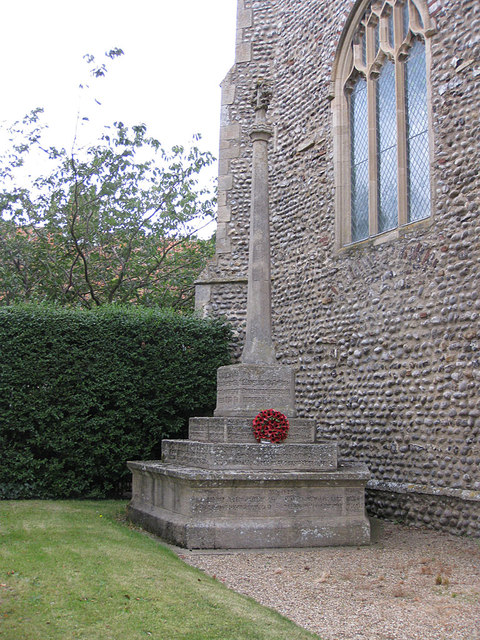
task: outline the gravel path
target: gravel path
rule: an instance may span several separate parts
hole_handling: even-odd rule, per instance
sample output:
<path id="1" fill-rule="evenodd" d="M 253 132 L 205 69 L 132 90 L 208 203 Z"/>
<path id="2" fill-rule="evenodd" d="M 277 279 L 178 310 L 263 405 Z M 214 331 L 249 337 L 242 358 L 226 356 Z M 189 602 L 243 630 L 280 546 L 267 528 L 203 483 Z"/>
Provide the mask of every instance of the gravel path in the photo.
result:
<path id="1" fill-rule="evenodd" d="M 318 634 L 324 640 L 480 640 L 480 540 L 457 537 L 442 533 L 376 521 L 373 528 L 373 544 L 368 547 L 343 547 L 301 550 L 222 551 L 182 551 L 178 554 L 187 562 L 216 577 L 234 590 L 252 597 L 262 604 L 275 609 L 298 624 Z"/>

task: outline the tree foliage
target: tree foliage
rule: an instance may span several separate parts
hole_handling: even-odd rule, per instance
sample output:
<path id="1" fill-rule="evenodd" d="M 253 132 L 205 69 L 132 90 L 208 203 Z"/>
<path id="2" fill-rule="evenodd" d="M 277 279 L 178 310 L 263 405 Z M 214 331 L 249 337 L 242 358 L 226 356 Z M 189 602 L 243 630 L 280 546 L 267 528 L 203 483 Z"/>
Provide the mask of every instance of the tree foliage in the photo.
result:
<path id="1" fill-rule="evenodd" d="M 158 140 L 148 135 L 145 124 L 129 127 L 119 121 L 106 128 L 96 144 L 70 150 L 43 145 L 45 128 L 42 122 L 42 109 L 36 109 L 9 129 L 11 146 L 0 159 L 0 304 L 10 304 L 22 301 L 47 301 L 90 308 L 112 302 L 177 308 L 191 305 L 194 281 L 213 251 L 213 240 L 201 240 L 194 234 L 197 225 L 213 218 L 214 201 L 210 192 L 199 185 L 199 175 L 213 160 L 211 154 L 201 151 L 194 145 L 189 148 L 178 146 L 166 151 Z M 37 153 L 47 157 L 50 169 L 42 175 L 34 175 L 30 183 L 16 177 Z M 106 73 L 106 66 L 97 64 L 92 56 L 87 56 L 92 76 L 101 77 Z M 115 49 L 106 54 L 110 59 L 122 54 L 121 50 Z"/>

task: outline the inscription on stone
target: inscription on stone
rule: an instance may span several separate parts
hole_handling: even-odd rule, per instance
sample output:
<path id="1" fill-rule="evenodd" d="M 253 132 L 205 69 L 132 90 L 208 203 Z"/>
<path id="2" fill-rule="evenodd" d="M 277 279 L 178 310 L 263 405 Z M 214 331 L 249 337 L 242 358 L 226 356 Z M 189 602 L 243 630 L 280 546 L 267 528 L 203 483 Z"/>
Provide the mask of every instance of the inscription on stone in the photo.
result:
<path id="1" fill-rule="evenodd" d="M 175 463 L 197 468 L 234 469 L 248 469 L 253 470 L 268 469 L 287 470 L 291 469 L 302 470 L 336 470 L 337 461 L 336 443 L 298 444 L 267 444 L 263 445 L 230 443 L 220 444 L 186 441 L 163 440 L 163 461 L 171 464 Z"/>
<path id="2" fill-rule="evenodd" d="M 346 515 L 357 515 L 355 514 L 363 515 L 365 509 L 363 489 L 345 489 L 346 511 Z"/>
<path id="3" fill-rule="evenodd" d="M 241 415 L 248 416 L 266 408 L 274 407 L 292 417 L 296 416 L 294 390 L 294 373 L 292 367 L 277 365 L 267 365 L 241 364 L 219 368 L 217 376 L 217 406 L 215 412 L 215 416 Z"/>
<path id="4" fill-rule="evenodd" d="M 232 392 L 228 393 L 224 387 L 222 390 L 222 399 L 223 403 L 227 404 L 231 404 L 232 403 L 236 400 L 237 396 L 237 395 Z"/>
<path id="5" fill-rule="evenodd" d="M 207 418 L 191 418 L 189 424 L 189 439 L 193 441 L 209 442 L 252 443 L 256 442 L 254 438 L 252 426 L 252 419 L 248 417 L 241 418 L 237 417 L 211 417 Z M 287 441 L 288 444 L 297 443 L 315 443 L 315 421 L 306 419 L 294 419 L 290 420 L 290 429 Z"/>
<path id="6" fill-rule="evenodd" d="M 133 495 L 128 514 L 153 530 L 168 541 L 190 548 L 242 548 L 308 546 L 323 546 L 333 544 L 364 544 L 369 542 L 369 524 L 364 513 L 362 494 L 368 474 L 364 466 L 343 464 L 338 470 L 315 473 L 274 471 L 255 473 L 248 471 L 234 471 L 227 466 L 225 471 L 211 472 L 153 461 L 128 463 L 133 475 Z M 263 445 L 253 445 L 256 449 L 261 450 Z M 173 441 L 166 441 L 166 448 Z M 358 479 L 351 478 L 357 473 Z"/>
<path id="7" fill-rule="evenodd" d="M 291 516 L 330 517 L 341 516 L 344 504 L 342 492 L 334 489 L 327 490 L 323 489 L 322 493 L 318 492 L 301 493 L 292 490 L 276 491 L 271 490 L 262 495 L 239 494 L 235 495 L 224 495 L 214 492 L 206 492 L 201 496 L 192 496 L 190 504 L 192 515 L 200 515 L 207 516 L 219 513 L 226 515 L 269 517 L 277 515 Z"/>

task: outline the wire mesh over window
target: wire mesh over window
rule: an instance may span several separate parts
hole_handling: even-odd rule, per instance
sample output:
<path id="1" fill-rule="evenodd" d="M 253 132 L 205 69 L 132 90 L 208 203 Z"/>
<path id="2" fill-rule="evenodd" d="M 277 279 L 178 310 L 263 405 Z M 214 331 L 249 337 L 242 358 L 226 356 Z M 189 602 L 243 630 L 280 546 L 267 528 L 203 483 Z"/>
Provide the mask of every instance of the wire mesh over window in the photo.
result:
<path id="1" fill-rule="evenodd" d="M 383 67 L 377 82 L 377 148 L 378 180 L 378 231 L 383 232 L 395 228 L 398 224 L 397 185 L 397 132 L 395 86 L 395 70 L 393 62 L 388 61 Z"/>
<path id="2" fill-rule="evenodd" d="M 351 228 L 352 241 L 357 241 L 367 238 L 369 234 L 368 207 L 368 119 L 367 96 L 367 84 L 365 78 L 359 78 L 356 82 L 350 99 L 351 147 Z"/>
<path id="3" fill-rule="evenodd" d="M 416 40 L 410 51 L 405 67 L 406 71 L 406 97 L 407 131 L 408 173 L 408 196 L 409 222 L 427 218 L 430 212 L 430 186 L 428 127 L 427 97 L 425 49 L 423 42 Z"/>

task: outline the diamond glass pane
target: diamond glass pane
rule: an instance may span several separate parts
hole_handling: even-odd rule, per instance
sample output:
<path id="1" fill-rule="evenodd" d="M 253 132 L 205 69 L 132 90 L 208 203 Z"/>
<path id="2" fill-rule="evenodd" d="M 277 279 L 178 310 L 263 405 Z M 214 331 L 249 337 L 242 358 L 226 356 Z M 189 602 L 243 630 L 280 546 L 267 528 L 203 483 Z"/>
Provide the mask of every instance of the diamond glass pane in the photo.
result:
<path id="1" fill-rule="evenodd" d="M 395 228 L 398 223 L 397 192 L 397 154 L 396 147 L 383 151 L 379 156 L 378 162 L 379 186 L 378 229 L 379 233 Z"/>
<path id="2" fill-rule="evenodd" d="M 377 55 L 379 50 L 380 44 L 380 26 L 378 21 L 375 27 L 375 56 Z"/>
<path id="3" fill-rule="evenodd" d="M 408 0 L 405 0 L 405 3 L 403 9 L 403 34 L 404 38 L 405 38 L 409 30 L 409 17 L 408 4 Z"/>
<path id="4" fill-rule="evenodd" d="M 425 49 L 423 42 L 416 40 L 411 50 L 406 63 L 406 90 L 408 177 L 409 221 L 415 221 L 428 217 L 430 213 L 430 180 L 428 130 L 427 95 Z"/>
<path id="5" fill-rule="evenodd" d="M 396 227 L 398 223 L 397 178 L 397 135 L 396 112 L 395 81 L 395 69 L 393 64 L 390 60 L 384 65 L 377 82 L 377 147 L 378 169 L 378 231 L 382 232 Z"/>
<path id="6" fill-rule="evenodd" d="M 352 204 L 351 229 L 352 243 L 369 237 L 368 202 L 368 162 L 366 161 L 358 165 L 352 167 Z"/>
<path id="7" fill-rule="evenodd" d="M 429 168 L 429 155 L 428 132 L 424 132 L 408 140 L 408 148 L 409 170 L 408 174 L 409 180 L 409 222 L 424 219 L 430 215 L 430 191 Z"/>
<path id="8" fill-rule="evenodd" d="M 358 78 L 350 98 L 351 144 L 351 225 L 352 241 L 358 241 L 369 236 L 368 213 L 368 123 L 367 100 L 367 84 L 365 78 Z"/>
<path id="9" fill-rule="evenodd" d="M 351 97 L 351 125 L 352 147 L 352 163 L 356 164 L 365 160 L 368 158 L 368 127 L 367 104 L 367 84 L 365 78 L 359 78 L 356 82 Z"/>
<path id="10" fill-rule="evenodd" d="M 362 48 L 362 61 L 364 65 L 366 65 L 367 59 L 367 52 L 366 39 L 366 35 L 364 31 L 361 36 Z"/>
<path id="11" fill-rule="evenodd" d="M 394 47 L 394 25 L 393 10 L 391 10 L 389 15 L 388 22 L 389 43 L 392 48 Z"/>
<path id="12" fill-rule="evenodd" d="M 378 139 L 378 148 L 380 152 L 397 144 L 396 109 L 395 84 L 395 71 L 394 64 L 389 60 L 383 67 L 377 82 L 377 117 Z"/>
<path id="13" fill-rule="evenodd" d="M 416 40 L 411 49 L 406 64 L 406 85 L 407 107 L 407 137 L 411 137 L 428 129 L 427 100 L 426 64 L 425 55 L 425 48 L 423 42 Z"/>
<path id="14" fill-rule="evenodd" d="M 411 10 L 414 12 L 416 19 L 417 22 L 423 30 L 424 27 L 424 23 L 421 15 L 416 6 L 412 3 L 412 5 Z"/>

